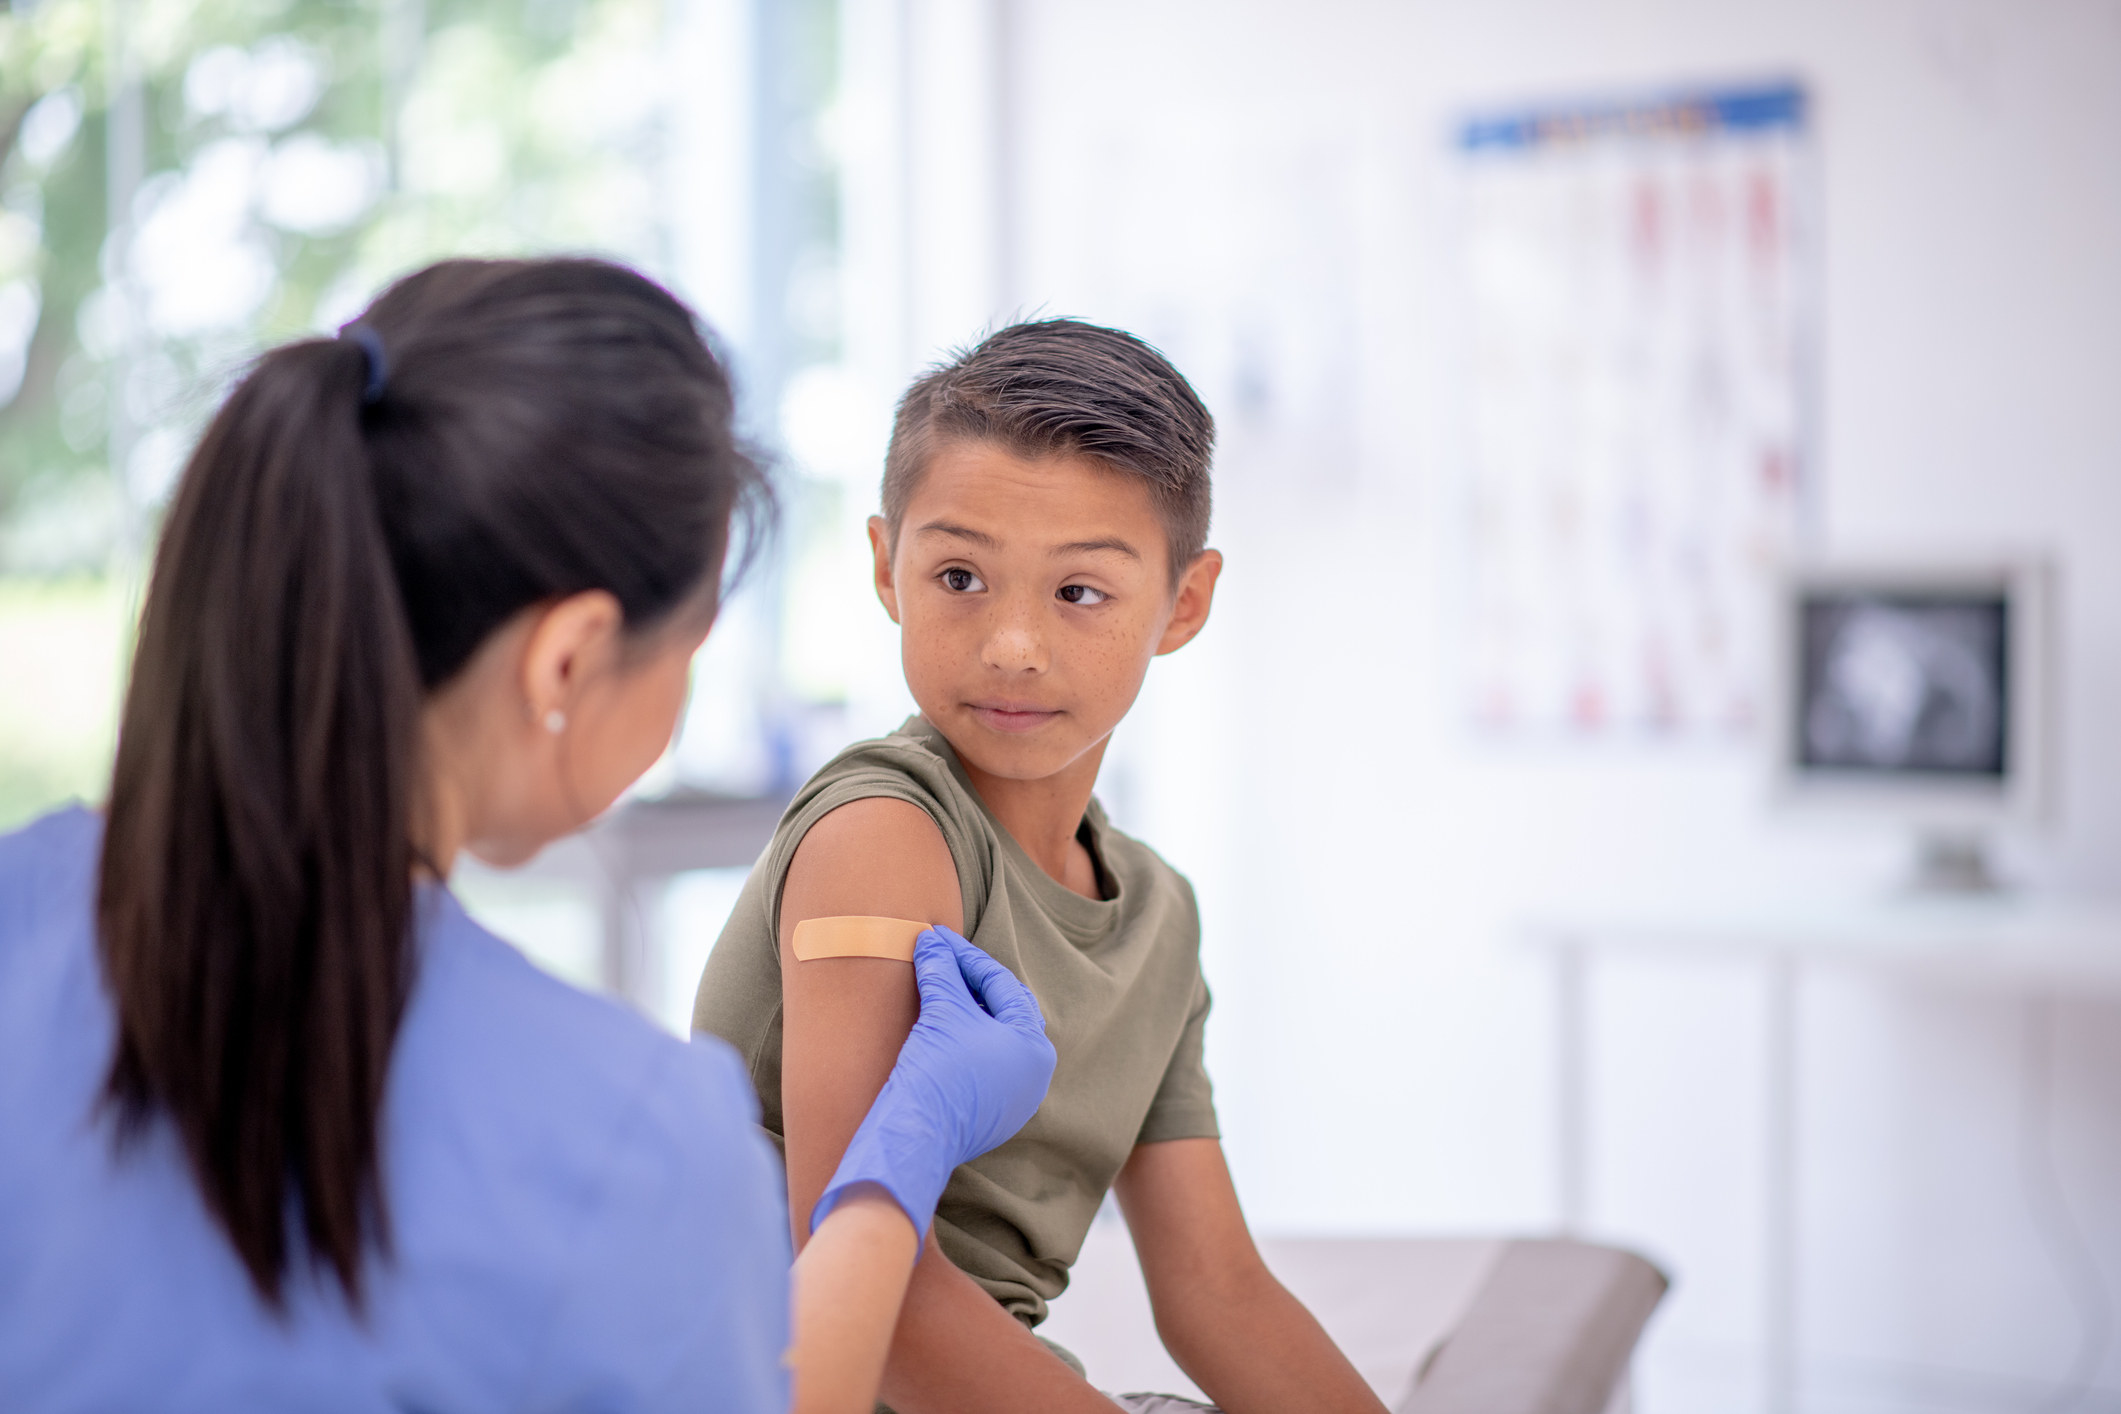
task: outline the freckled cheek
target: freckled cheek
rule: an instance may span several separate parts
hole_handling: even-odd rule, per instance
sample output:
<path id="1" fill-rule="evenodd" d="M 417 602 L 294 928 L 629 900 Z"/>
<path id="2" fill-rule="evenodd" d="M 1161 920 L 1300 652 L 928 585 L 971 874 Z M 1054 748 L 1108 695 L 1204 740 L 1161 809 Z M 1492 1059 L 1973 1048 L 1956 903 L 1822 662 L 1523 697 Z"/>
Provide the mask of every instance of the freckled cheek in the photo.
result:
<path id="1" fill-rule="evenodd" d="M 972 617 L 931 611 L 910 615 L 903 626 L 904 662 L 909 675 L 919 683 L 943 686 L 977 662 L 981 639 L 980 626 Z"/>
<path id="2" fill-rule="evenodd" d="M 1141 626 L 1125 620 L 1103 623 L 1077 642 L 1085 683 L 1095 684 L 1098 707 L 1118 716 L 1123 714 L 1131 702 L 1145 668 L 1146 656 L 1142 649 Z"/>

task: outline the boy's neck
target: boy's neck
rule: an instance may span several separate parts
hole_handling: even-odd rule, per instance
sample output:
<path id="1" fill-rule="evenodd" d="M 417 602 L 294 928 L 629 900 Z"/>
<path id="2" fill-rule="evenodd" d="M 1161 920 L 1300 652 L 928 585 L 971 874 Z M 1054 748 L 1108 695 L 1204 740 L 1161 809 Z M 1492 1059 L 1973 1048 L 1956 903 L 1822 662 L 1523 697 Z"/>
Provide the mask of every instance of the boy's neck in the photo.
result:
<path id="1" fill-rule="evenodd" d="M 1100 897 L 1095 863 L 1078 837 L 1109 737 L 1057 774 L 1028 781 L 987 774 L 959 755 L 961 768 L 986 808 L 1037 865 L 1059 883 L 1089 898 Z"/>

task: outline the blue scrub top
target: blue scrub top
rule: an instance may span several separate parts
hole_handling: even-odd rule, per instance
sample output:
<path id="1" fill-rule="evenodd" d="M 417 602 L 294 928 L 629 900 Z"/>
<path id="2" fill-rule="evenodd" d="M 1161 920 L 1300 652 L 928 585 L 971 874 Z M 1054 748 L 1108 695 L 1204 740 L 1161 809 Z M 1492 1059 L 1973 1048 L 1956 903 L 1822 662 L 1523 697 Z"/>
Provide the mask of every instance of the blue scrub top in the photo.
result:
<path id="1" fill-rule="evenodd" d="M 92 904 L 101 818 L 75 807 L 0 839 L 0 1409 L 20 1411 L 300 1409 L 306 1411 L 598 1410 L 785 1411 L 788 1401 L 790 1240 L 779 1160 L 756 1126 L 756 1100 L 733 1050 L 712 1038 L 680 1043 L 628 1012 L 552 979 L 470 920 L 445 889 L 421 891 L 419 977 L 396 1044 L 382 1137 L 395 1255 L 370 1263 L 366 1325 L 350 1316 L 336 1288 L 299 1260 L 289 1276 L 287 1319 L 269 1314 L 203 1203 L 167 1122 L 114 1159 L 108 1124 L 91 1113 L 113 1046 L 113 1018 L 93 951 Z"/>

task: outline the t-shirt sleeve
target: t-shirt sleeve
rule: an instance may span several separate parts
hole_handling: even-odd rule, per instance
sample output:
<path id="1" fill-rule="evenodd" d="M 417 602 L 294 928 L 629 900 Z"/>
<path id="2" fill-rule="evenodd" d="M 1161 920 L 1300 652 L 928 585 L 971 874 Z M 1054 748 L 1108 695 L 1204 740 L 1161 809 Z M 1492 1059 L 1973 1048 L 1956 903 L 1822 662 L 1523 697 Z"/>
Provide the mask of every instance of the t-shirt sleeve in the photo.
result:
<path id="1" fill-rule="evenodd" d="M 783 1359 L 790 1344 L 790 1238 L 779 1162 L 755 1124 L 756 1108 L 735 1053 L 714 1038 L 702 1038 L 674 1051 L 615 1148 L 612 1172 L 583 1231 L 575 1273 L 546 1338 L 540 1372 L 528 1393 L 527 1407 L 619 1411 L 711 1411 L 715 1414 L 779 1414 L 790 1405 L 790 1376 Z"/>
<path id="2" fill-rule="evenodd" d="M 777 950 L 780 924 L 780 896 L 788 870 L 805 835 L 824 816 L 845 805 L 866 799 L 883 798 L 910 803 L 930 816 L 943 836 L 958 875 L 964 919 L 969 926 L 978 916 L 978 903 L 984 898 L 987 873 L 961 823 L 937 794 L 908 772 L 874 765 L 842 771 L 790 808 L 761 862 L 768 871 L 769 902 L 768 921 Z"/>
<path id="3" fill-rule="evenodd" d="M 1189 1138 L 1220 1138 L 1220 1133 L 1212 1097 L 1212 1087 L 1204 1064 L 1204 1031 L 1212 1000 L 1204 977 L 1196 972 L 1192 1004 L 1178 1043 L 1136 1139 L 1137 1144 Z"/>

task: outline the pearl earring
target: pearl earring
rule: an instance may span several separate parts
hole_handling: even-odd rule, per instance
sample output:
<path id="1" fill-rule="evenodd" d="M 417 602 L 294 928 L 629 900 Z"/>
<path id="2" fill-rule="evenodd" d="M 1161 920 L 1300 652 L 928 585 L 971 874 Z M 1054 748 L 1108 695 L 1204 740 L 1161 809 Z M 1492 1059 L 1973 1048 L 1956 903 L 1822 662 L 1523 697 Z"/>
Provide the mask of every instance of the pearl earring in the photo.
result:
<path id="1" fill-rule="evenodd" d="M 556 708 L 547 712 L 543 720 L 544 725 L 548 732 L 554 735 L 558 735 L 564 732 L 567 722 L 564 712 Z"/>

